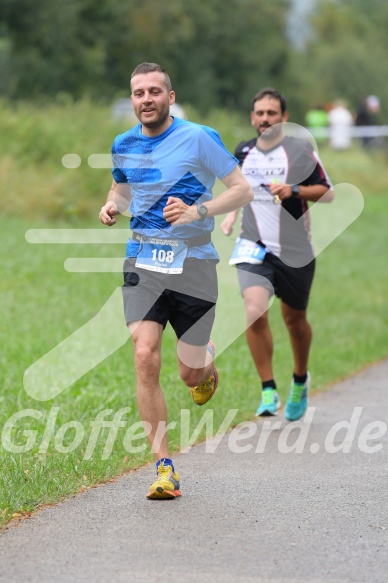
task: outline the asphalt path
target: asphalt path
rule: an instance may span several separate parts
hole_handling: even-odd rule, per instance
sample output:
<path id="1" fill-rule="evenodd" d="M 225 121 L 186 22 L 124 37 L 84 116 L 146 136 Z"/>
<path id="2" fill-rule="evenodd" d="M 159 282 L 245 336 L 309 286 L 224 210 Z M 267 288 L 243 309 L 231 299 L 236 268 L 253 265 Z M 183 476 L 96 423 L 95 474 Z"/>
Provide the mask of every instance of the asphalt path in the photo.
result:
<path id="1" fill-rule="evenodd" d="M 130 473 L 113 482 L 77 495 L 57 505 L 45 508 L 26 520 L 9 524 L 0 537 L 0 581 L 8 583 L 44 583 L 199 582 L 331 583 L 364 582 L 385 583 L 388 579 L 388 360 L 334 385 L 326 392 L 312 396 L 304 423 L 286 424 L 281 410 L 278 416 L 247 423 L 219 438 L 192 448 L 173 459 L 182 479 L 182 498 L 171 501 L 147 501 L 145 494 L 154 477 L 153 465 Z"/>

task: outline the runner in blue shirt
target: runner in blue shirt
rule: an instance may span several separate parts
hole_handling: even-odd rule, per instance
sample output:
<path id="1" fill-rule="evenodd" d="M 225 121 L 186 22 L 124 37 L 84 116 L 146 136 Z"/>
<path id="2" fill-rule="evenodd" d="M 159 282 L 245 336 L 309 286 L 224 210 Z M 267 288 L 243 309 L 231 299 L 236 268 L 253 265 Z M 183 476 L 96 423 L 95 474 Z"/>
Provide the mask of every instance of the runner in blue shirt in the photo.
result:
<path id="1" fill-rule="evenodd" d="M 116 215 L 129 210 L 131 214 L 130 225 L 132 233 L 127 245 L 124 272 L 123 294 L 125 317 L 134 344 L 138 407 L 156 461 L 157 479 L 151 486 L 147 495 L 150 500 L 180 497 L 180 479 L 169 456 L 166 428 L 167 414 L 165 399 L 160 384 L 162 332 L 169 321 L 178 339 L 177 348 L 179 374 L 190 390 L 195 403 L 201 406 L 212 397 L 218 385 L 218 376 L 214 363 L 214 346 L 210 339 L 218 291 L 216 268 L 218 256 L 210 238 L 215 216 L 240 208 L 252 200 L 252 190 L 238 166 L 238 160 L 227 151 L 215 130 L 170 116 L 170 106 L 176 101 L 169 77 L 161 66 L 153 63 L 141 63 L 133 72 L 131 78 L 132 102 L 139 124 L 114 140 L 112 151 L 113 167 L 113 181 L 107 202 L 100 211 L 99 220 L 109 227 L 116 223 Z M 215 200 L 212 196 L 212 188 L 217 177 L 227 188 Z"/>

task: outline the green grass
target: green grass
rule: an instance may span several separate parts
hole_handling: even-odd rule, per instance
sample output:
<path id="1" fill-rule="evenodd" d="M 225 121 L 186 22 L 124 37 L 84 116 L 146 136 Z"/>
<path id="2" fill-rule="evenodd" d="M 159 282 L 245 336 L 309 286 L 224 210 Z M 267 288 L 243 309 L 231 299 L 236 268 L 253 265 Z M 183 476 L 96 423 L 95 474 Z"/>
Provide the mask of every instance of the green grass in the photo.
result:
<path id="1" fill-rule="evenodd" d="M 2 265 L 0 284 L 1 315 L 0 330 L 1 404 L 0 427 L 17 412 L 32 409 L 39 418 L 25 417 L 19 420 L 11 433 L 12 442 L 23 446 L 32 435 L 34 446 L 24 453 L 12 453 L 0 447 L 0 524 L 4 524 L 15 513 L 30 512 L 42 504 L 53 502 L 150 461 L 152 457 L 148 449 L 134 454 L 126 451 L 123 440 L 128 428 L 139 421 L 134 396 L 134 376 L 132 350 L 130 341 L 87 373 L 60 395 L 48 402 L 36 401 L 27 394 L 23 385 L 24 370 L 95 316 L 121 282 L 120 273 L 70 273 L 63 268 L 67 257 L 123 257 L 123 245 L 33 245 L 26 242 L 25 233 L 28 229 L 69 227 L 68 218 L 72 227 L 99 228 L 97 214 L 109 182 L 109 171 L 82 170 L 64 171 L 58 164 L 58 157 L 65 147 L 52 146 L 56 156 L 34 154 L 32 161 L 10 152 L 7 163 L 19 178 L 27 177 L 27 182 L 14 185 L 20 197 L 13 206 L 14 191 L 9 186 L 7 194 L 8 206 L 3 204 L 3 213 L 0 217 Z M 361 216 L 319 256 L 309 311 L 314 334 L 310 365 L 316 390 L 325 389 L 329 384 L 387 356 L 387 278 L 383 254 L 388 242 L 386 223 L 388 200 L 386 195 L 387 171 L 383 154 L 370 155 L 357 148 L 339 155 L 326 148 L 321 149 L 321 155 L 333 181 L 354 183 L 365 195 L 365 207 Z M 181 409 L 191 411 L 191 434 L 205 411 L 214 410 L 214 431 L 218 428 L 230 409 L 239 409 L 233 423 L 251 418 L 258 404 L 259 382 L 250 357 L 243 332 L 244 313 L 234 270 L 226 264 L 234 241 L 221 236 L 218 218 L 214 239 L 222 260 L 219 267 L 220 297 L 214 334 L 218 351 L 217 364 L 221 378 L 221 385 L 214 401 L 202 408 L 195 407 L 176 370 L 175 340 L 169 327 L 164 337 L 162 383 L 167 398 L 170 422 L 176 421 L 179 425 L 169 434 L 172 450 L 179 449 Z M 274 366 L 281 396 L 284 401 L 292 370 L 291 350 L 276 300 L 269 311 L 275 344 Z M 125 406 L 132 408 L 123 417 L 126 427 L 120 428 L 109 459 L 102 459 L 109 429 L 102 429 L 91 459 L 84 459 L 91 432 L 91 424 L 101 410 L 112 409 L 108 419 Z M 62 176 L 73 171 L 71 181 L 78 182 L 77 197 L 64 179 L 61 203 L 44 201 L 45 197 L 56 193 L 56 176 Z M 239 141 L 237 121 L 220 114 L 213 124 L 222 134 L 228 126 L 228 141 Z M 61 453 L 57 448 L 70 446 L 81 423 L 84 429 L 83 438 L 73 452 Z M 52 434 L 43 437 L 50 411 L 57 414 Z M 84 143 L 93 148 L 85 119 L 80 119 L 85 133 Z M 61 136 L 65 146 L 74 151 L 72 137 Z M 61 212 L 69 197 L 75 213 Z M 53 123 L 59 130 L 61 115 L 53 109 Z M 96 115 L 89 105 L 84 105 L 83 116 Z M 127 219 L 121 218 L 117 228 L 127 229 Z M 11 183 L 12 174 L 6 174 L 7 164 L 3 167 L 5 181 Z M 67 423 L 77 424 L 64 434 Z M 227 337 L 235 339 L 228 347 Z"/>

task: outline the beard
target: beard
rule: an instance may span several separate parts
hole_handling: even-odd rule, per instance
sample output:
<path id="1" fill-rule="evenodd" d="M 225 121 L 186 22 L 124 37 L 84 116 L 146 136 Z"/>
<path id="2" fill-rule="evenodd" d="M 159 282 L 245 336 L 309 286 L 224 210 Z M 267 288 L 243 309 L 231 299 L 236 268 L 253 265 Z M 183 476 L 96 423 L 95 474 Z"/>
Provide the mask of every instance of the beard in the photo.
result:
<path id="1" fill-rule="evenodd" d="M 280 136 L 282 131 L 282 124 L 280 123 L 276 123 L 276 124 L 265 126 L 261 126 L 258 131 L 259 137 L 264 141 L 272 141 Z"/>
<path id="2" fill-rule="evenodd" d="M 142 125 L 150 129 L 155 129 L 163 125 L 166 121 L 170 115 L 170 111 L 168 106 L 168 108 L 163 109 L 159 114 L 156 119 L 152 120 L 144 120 L 139 118 L 139 121 L 141 121 Z"/>

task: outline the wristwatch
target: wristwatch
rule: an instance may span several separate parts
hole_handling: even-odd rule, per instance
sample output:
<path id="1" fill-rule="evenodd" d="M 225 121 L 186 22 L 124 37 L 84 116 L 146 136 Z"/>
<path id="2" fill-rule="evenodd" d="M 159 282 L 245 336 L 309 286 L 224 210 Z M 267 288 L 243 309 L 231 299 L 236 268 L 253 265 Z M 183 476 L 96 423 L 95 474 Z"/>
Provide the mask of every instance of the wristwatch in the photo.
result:
<path id="1" fill-rule="evenodd" d="M 296 197 L 300 192 L 300 186 L 297 184 L 293 184 L 291 187 L 291 197 Z"/>
<path id="2" fill-rule="evenodd" d="M 197 207 L 197 211 L 200 217 L 200 220 L 204 220 L 207 217 L 208 213 L 208 208 L 203 204 L 198 204 Z"/>

